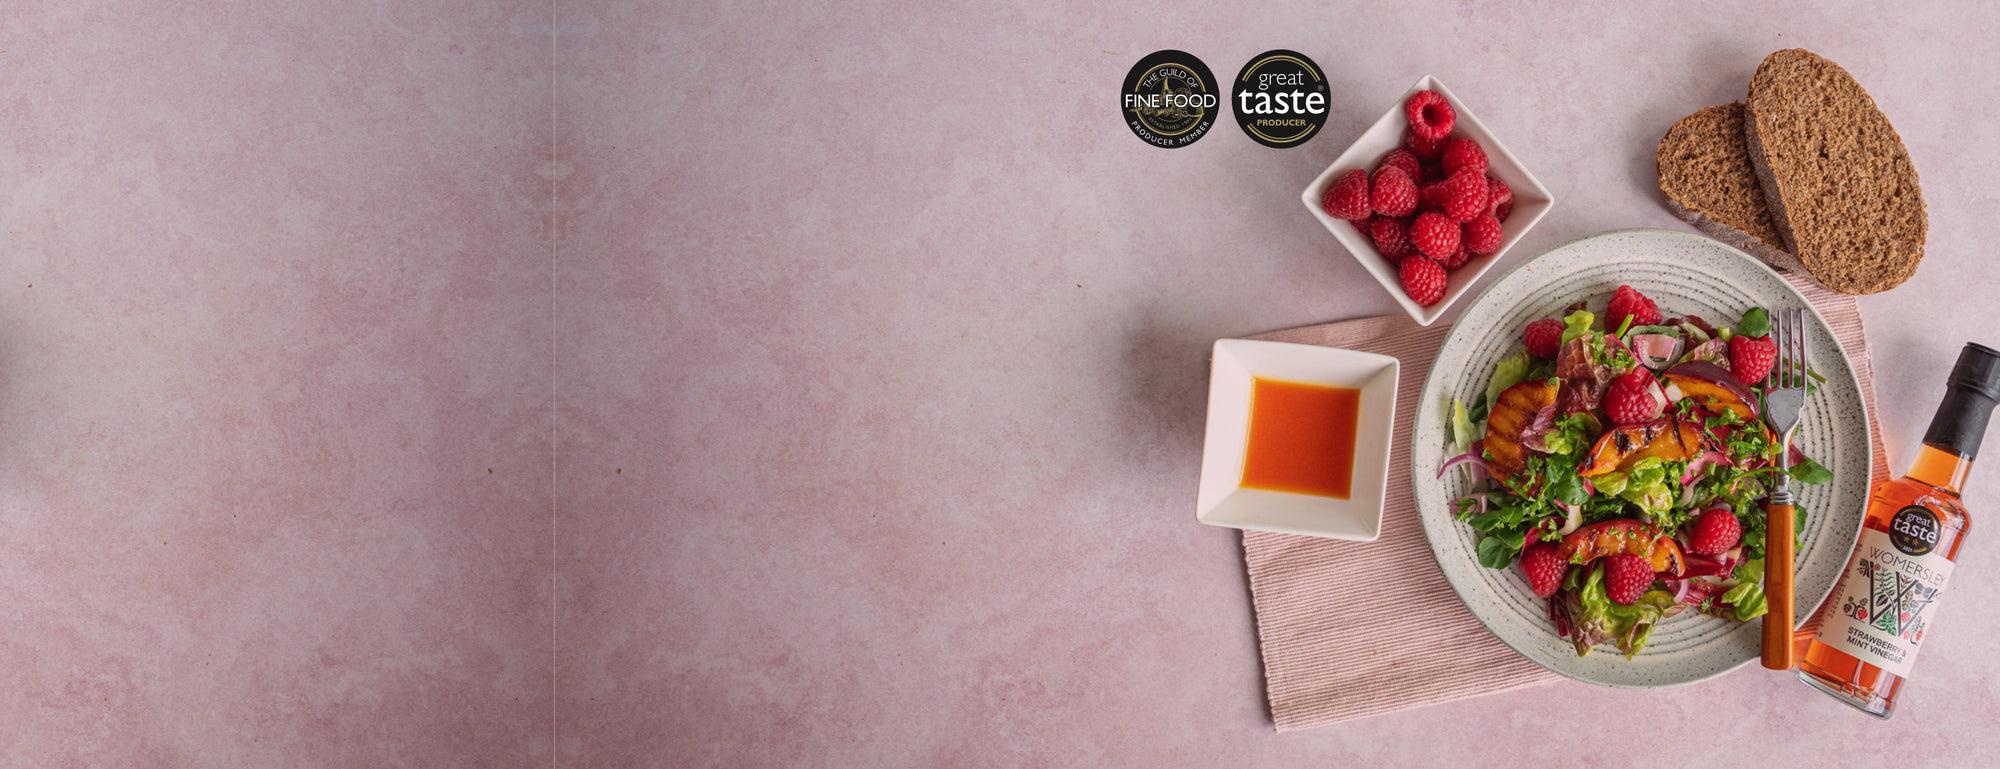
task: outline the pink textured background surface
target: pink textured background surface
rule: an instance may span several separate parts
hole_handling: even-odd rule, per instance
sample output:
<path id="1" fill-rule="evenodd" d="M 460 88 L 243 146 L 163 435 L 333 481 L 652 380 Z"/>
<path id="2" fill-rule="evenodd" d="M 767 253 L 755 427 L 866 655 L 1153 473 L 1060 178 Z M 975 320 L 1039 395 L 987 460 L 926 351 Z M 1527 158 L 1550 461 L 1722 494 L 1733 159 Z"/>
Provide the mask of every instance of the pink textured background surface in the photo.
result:
<path id="1" fill-rule="evenodd" d="M 76 2 L 9 4 L 0 15 L 0 724 L 0 765 L 15 767 L 529 767 L 550 765 L 550 363 L 549 181 L 536 172 L 549 147 L 549 10 L 532 3 Z"/>
<path id="2" fill-rule="evenodd" d="M 1192 522 L 1207 346 L 1212 339 L 1396 309 L 1296 203 L 1296 192 L 1418 73 L 1436 73 L 1464 96 L 1563 201 L 1513 258 L 1611 226 L 1674 226 L 1652 191 L 1652 145 L 1677 116 L 1736 96 L 1762 54 L 1801 43 L 1843 62 L 1871 88 L 1913 149 L 1932 210 L 1931 256 L 1908 286 L 1865 301 L 1892 460 L 1906 463 L 1956 345 L 2000 326 L 2000 292 L 1988 267 L 2000 61 L 1984 55 L 1995 12 L 1696 6 L 1611 12 L 1500 4 L 1119 10 L 989 5 L 946 13 L 883 3 L 814 10 L 785 4 L 446 2 L 180 4 L 82 0 L 8 7 L 0 17 L 0 717 L 0 766 L 831 766 L 1302 765 L 1435 762 L 1481 753 L 1485 764 L 1539 766 L 1587 755 L 1613 766 L 1657 763 L 1642 751 L 1691 722 L 1710 734 L 1679 749 L 1679 760 L 1996 761 L 1994 546 L 1975 533 L 1899 717 L 1880 725 L 1758 670 L 1671 692 L 1618 692 L 1564 684 L 1277 737 L 1269 728 L 1236 535 Z M 1336 112 L 1323 137 L 1292 151 L 1260 148 L 1226 123 L 1191 149 L 1164 152 L 1134 140 L 1115 117 L 1115 84 L 1140 55 L 1169 46 L 1196 52 L 1224 77 L 1262 49 L 1293 47 L 1330 68 Z M 2000 500 L 1992 461 L 1972 479 L 1977 510 Z"/>
<path id="3" fill-rule="evenodd" d="M 2000 635 L 2000 539 L 1974 534 L 1897 718 L 1880 724 L 1780 676 L 1748 669 L 1705 684 L 1651 693 L 1559 684 L 1278 737 L 1267 717 L 1236 533 L 1193 522 L 1208 345 L 1214 338 L 1399 310 L 1298 204 L 1297 192 L 1420 73 L 1446 81 L 1558 196 L 1559 204 L 1509 262 L 1596 230 L 1634 226 L 1682 227 L 1658 202 L 1652 153 L 1669 124 L 1701 106 L 1739 98 L 1766 52 L 1804 44 L 1855 71 L 1902 132 L 1922 173 L 1933 225 L 1929 257 L 1912 283 L 1861 302 L 1878 354 L 1882 416 L 1893 462 L 1907 463 L 1960 342 L 2000 342 L 2000 300 L 1991 265 L 2000 61 L 1989 55 L 1995 12 L 1716 4 L 1618 11 L 1512 3 L 1239 6 L 1189 2 L 1142 10 L 986 5 L 943 12 L 891 2 L 806 10 L 786 4 L 581 2 L 558 8 L 558 158 L 574 172 L 558 183 L 559 620 L 559 755 L 575 766 L 1426 766 L 1476 756 L 1482 766 L 1940 762 L 1972 766 L 2000 761 L 1991 638 Z M 1266 48 L 1298 49 L 1328 68 L 1335 112 L 1322 137 L 1291 151 L 1258 147 L 1227 119 L 1190 149 L 1156 150 L 1132 137 L 1116 116 L 1117 82 L 1140 56 L 1169 46 L 1196 53 L 1222 78 Z M 1986 462 L 1971 481 L 1975 510 L 2000 509 L 2000 462 Z"/>

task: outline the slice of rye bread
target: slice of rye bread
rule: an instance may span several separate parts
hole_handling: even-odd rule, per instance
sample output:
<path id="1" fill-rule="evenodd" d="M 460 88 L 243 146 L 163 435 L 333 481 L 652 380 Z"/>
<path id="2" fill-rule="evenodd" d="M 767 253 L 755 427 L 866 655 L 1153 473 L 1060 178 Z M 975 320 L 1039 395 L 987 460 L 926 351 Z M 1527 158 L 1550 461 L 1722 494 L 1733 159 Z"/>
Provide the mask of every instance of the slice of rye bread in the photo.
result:
<path id="1" fill-rule="evenodd" d="M 1777 50 L 1763 61 L 1751 82 L 1744 121 L 1747 150 L 1784 245 L 1822 285 L 1847 294 L 1870 294 L 1893 288 L 1912 276 L 1921 260 L 1927 234 L 1927 217 L 1917 175 L 1904 143 L 1866 91 L 1838 64 L 1802 49 Z"/>
<path id="2" fill-rule="evenodd" d="M 1794 271 L 1804 271 L 1803 263 L 1782 247 L 1783 240 L 1774 223 L 1746 148 L 1743 104 L 1731 103 L 1706 107 L 1674 123 L 1661 141 L 1656 154 L 1658 182 L 1670 211 L 1705 234 L 1756 255 L 1775 266 Z"/>

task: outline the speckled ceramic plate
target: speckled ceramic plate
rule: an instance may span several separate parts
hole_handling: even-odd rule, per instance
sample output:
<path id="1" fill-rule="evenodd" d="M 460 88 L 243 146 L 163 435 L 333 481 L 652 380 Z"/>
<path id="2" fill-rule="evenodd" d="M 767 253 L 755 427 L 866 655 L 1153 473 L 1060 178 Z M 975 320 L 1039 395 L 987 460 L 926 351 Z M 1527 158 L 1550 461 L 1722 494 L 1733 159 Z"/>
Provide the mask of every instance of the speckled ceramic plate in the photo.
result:
<path id="1" fill-rule="evenodd" d="M 1433 552 L 1448 581 L 1474 615 L 1503 642 L 1536 663 L 1576 680 L 1613 687 L 1654 688 L 1695 682 L 1733 670 L 1760 656 L 1760 621 L 1740 623 L 1684 612 L 1655 628 L 1645 649 L 1630 661 L 1607 645 L 1580 659 L 1569 642 L 1555 634 L 1545 599 L 1535 598 L 1517 568 L 1493 571 L 1477 564 L 1475 531 L 1452 519 L 1448 501 L 1470 492 L 1466 472 L 1453 472 L 1435 481 L 1446 458 L 1447 413 L 1453 396 L 1470 403 L 1485 387 L 1496 361 L 1520 348 L 1519 330 L 1533 319 L 1558 316 L 1567 305 L 1586 299 L 1601 317 L 1608 297 L 1619 284 L 1631 284 L 1654 300 L 1666 316 L 1694 314 L 1713 319 L 1733 319 L 1749 306 L 1807 310 L 1812 364 L 1829 382 L 1807 401 L 1798 439 L 1803 450 L 1832 471 L 1835 479 L 1824 485 L 1793 484 L 1808 518 L 1797 563 L 1795 615 L 1802 623 L 1830 591 L 1849 554 L 1864 514 L 1871 468 L 1868 419 L 1853 368 L 1826 323 L 1796 290 L 1765 265 L 1739 250 L 1704 237 L 1672 231 L 1639 229 L 1601 233 L 1560 246 L 1518 267 L 1489 287 L 1462 315 L 1442 345 L 1420 397 L 1411 451 L 1416 506 Z"/>

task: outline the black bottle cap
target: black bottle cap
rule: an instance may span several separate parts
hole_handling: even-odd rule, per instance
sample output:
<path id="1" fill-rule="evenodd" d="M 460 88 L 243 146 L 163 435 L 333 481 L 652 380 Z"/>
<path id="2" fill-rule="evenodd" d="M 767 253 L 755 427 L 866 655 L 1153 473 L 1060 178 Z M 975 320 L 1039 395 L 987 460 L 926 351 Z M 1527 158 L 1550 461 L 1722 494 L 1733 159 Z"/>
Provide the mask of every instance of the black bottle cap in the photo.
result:
<path id="1" fill-rule="evenodd" d="M 1966 343 L 1948 379 L 1948 387 L 1965 387 L 1979 392 L 1992 399 L 2000 400 L 2000 351 L 1975 343 Z"/>
<path id="2" fill-rule="evenodd" d="M 1947 391 L 1925 435 L 1924 442 L 1952 451 L 1968 459 L 1976 456 L 1995 405 L 2000 402 L 2000 351 L 1974 343 L 1966 343 L 1947 380 Z"/>

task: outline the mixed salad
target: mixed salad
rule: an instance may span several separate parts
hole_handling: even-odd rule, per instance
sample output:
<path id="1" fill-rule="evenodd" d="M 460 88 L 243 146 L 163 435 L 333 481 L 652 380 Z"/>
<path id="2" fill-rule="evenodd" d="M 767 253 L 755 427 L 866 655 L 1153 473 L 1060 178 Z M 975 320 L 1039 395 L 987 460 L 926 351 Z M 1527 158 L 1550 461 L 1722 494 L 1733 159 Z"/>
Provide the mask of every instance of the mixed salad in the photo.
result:
<path id="1" fill-rule="evenodd" d="M 1535 595 L 1548 598 L 1548 614 L 1558 634 L 1571 640 L 1581 657 L 1598 644 L 1611 643 L 1628 658 L 1640 652 L 1656 623 L 1687 610 L 1742 622 L 1764 614 L 1764 514 L 1760 504 L 1777 472 L 1778 441 L 1759 416 L 1763 381 L 1777 361 L 1766 310 L 1751 307 L 1731 326 L 1716 326 L 1692 314 L 1664 320 L 1654 302 L 1628 285 L 1612 294 L 1603 323 L 1580 302 L 1565 317 L 1536 320 L 1523 330 L 1524 348 L 1498 362 L 1483 395 L 1452 403 L 1450 455 L 1438 477 L 1461 467 L 1472 472 L 1473 492 L 1452 502 L 1455 516 L 1478 532 L 1477 557 L 1483 566 L 1502 570 L 1518 563 Z M 1828 470 L 1794 450 L 1791 476 L 1816 485 L 1832 479 Z M 1804 531 L 1805 510 L 1800 507 L 1797 531 Z"/>

